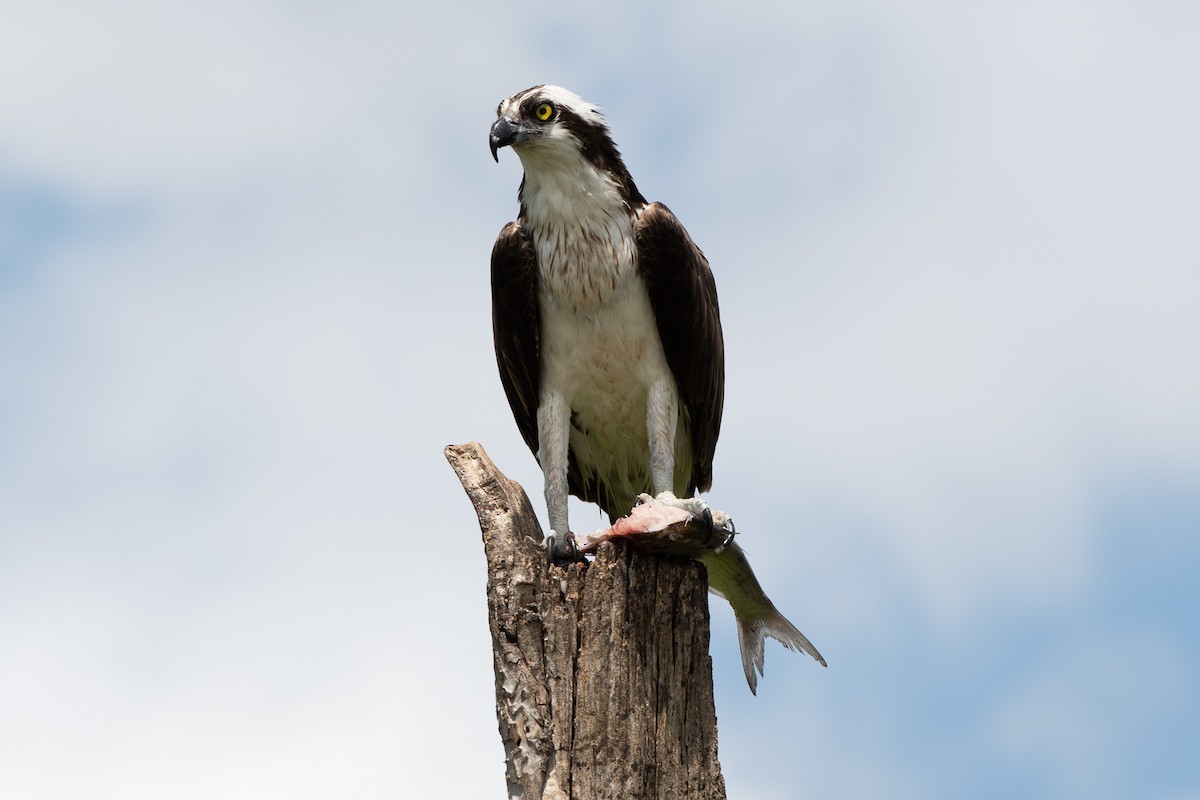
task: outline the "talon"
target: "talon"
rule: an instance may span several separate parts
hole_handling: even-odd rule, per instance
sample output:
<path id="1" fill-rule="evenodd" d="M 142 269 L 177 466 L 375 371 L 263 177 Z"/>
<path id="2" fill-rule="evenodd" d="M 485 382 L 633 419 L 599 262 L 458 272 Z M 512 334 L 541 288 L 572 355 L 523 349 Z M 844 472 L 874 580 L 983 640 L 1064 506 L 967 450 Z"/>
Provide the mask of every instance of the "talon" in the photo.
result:
<path id="1" fill-rule="evenodd" d="M 702 512 L 701 516 L 708 528 L 710 537 L 715 533 L 715 529 L 712 511 L 709 507 L 705 507 Z"/>
<path id="2" fill-rule="evenodd" d="M 546 537 L 547 553 L 548 564 L 560 566 L 584 560 L 578 549 L 572 534 L 568 532 L 560 538 L 553 532 Z"/>
<path id="3" fill-rule="evenodd" d="M 726 519 L 726 523 L 728 534 L 721 546 L 722 550 L 723 549 L 733 542 L 737 532 L 732 517 Z"/>

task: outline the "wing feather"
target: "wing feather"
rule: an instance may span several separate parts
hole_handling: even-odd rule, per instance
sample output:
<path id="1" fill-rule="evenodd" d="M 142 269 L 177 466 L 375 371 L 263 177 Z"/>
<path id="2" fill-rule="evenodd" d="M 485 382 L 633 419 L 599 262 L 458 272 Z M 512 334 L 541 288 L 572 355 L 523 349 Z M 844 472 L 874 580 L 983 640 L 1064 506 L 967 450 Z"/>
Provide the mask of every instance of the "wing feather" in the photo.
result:
<path id="1" fill-rule="evenodd" d="M 724 346 L 714 278 L 706 258 L 679 221 L 665 205 L 653 202 L 640 210 L 635 229 L 639 269 L 647 288 L 668 364 L 675 378 L 680 398 L 688 413 L 693 454 L 691 489 L 704 491 L 711 487 L 713 458 L 722 416 L 724 388 Z"/>
<path id="2" fill-rule="evenodd" d="M 528 232 L 515 220 L 504 227 L 496 240 L 491 257 L 491 270 L 494 342 L 500 377 L 516 422 L 527 445 L 536 457 L 538 451 L 537 410 L 540 397 L 540 315 L 538 301 L 538 281 L 535 249 Z"/>

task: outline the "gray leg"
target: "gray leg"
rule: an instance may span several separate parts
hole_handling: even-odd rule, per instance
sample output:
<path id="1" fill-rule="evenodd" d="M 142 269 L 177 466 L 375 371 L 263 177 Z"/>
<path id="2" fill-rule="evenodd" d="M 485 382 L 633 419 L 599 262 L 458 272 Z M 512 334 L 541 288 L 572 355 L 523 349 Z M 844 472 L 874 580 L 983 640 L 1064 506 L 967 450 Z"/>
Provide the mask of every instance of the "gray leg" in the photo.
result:
<path id="1" fill-rule="evenodd" d="M 570 410 L 566 400 L 561 394 L 549 392 L 543 394 L 538 412 L 539 460 L 545 477 L 545 492 L 550 528 L 547 540 L 548 557 L 553 561 L 572 556 L 569 536 L 568 513 L 568 474 Z"/>
<path id="2" fill-rule="evenodd" d="M 647 399 L 647 422 L 651 475 L 655 494 L 673 493 L 674 483 L 675 449 L 675 439 L 678 414 L 678 401 L 675 387 L 669 382 L 663 381 L 650 386 Z"/>
<path id="3" fill-rule="evenodd" d="M 679 401 L 673 382 L 663 381 L 652 386 L 648 392 L 647 411 L 647 421 L 650 456 L 650 466 L 656 500 L 682 508 L 697 516 L 703 515 L 709 508 L 700 498 L 679 499 L 674 493 L 675 442 L 679 413 Z"/>

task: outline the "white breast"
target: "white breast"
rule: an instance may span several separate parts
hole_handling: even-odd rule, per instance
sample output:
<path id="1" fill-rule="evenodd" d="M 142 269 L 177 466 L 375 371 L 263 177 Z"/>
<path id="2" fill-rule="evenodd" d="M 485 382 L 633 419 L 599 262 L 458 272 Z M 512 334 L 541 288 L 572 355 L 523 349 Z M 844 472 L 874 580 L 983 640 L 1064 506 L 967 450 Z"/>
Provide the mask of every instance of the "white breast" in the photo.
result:
<path id="1" fill-rule="evenodd" d="M 540 303 L 542 316 L 543 380 L 571 395 L 592 387 L 622 387 L 669 375 L 648 294 L 637 268 L 632 215 L 610 177 L 578 158 L 550 169 L 527 169 L 523 198 L 527 219 L 538 256 Z"/>
<path id="2" fill-rule="evenodd" d="M 604 306 L 636 272 L 636 250 L 631 212 L 608 175 L 577 158 L 565 164 L 557 163 L 546 169 L 527 169 L 523 197 L 527 217 L 538 253 L 541 289 L 557 304 L 583 311 Z"/>
<path id="3" fill-rule="evenodd" d="M 652 490 L 647 410 L 649 387 L 665 383 L 674 387 L 645 287 L 636 273 L 608 294 L 603 302 L 584 311 L 563 306 L 544 293 L 542 299 L 542 391 L 562 395 L 571 411 L 569 445 L 585 478 L 596 475 L 609 487 L 610 496 L 626 498 L 618 502 L 629 508 L 637 493 Z"/>
<path id="4" fill-rule="evenodd" d="M 598 475 L 613 493 L 634 495 L 651 488 L 647 423 L 647 397 L 650 386 L 666 382 L 674 392 L 674 380 L 666 360 L 646 287 L 637 270 L 632 216 L 612 184 L 597 173 L 569 175 L 571 186 L 564 186 L 560 171 L 553 178 L 531 181 L 528 169 L 524 199 L 539 262 L 543 392 L 560 393 L 571 409 L 570 444 L 581 470 Z M 581 182 L 591 191 L 579 192 Z"/>

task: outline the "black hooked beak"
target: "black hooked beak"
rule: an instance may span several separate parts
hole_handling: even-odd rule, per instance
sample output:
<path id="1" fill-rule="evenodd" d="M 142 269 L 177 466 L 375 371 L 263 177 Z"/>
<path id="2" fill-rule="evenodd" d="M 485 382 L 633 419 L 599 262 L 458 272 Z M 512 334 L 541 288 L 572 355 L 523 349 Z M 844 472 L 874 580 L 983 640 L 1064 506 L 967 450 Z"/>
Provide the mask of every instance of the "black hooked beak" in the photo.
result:
<path id="1" fill-rule="evenodd" d="M 522 129 L 512 124 L 507 118 L 499 117 L 490 129 L 489 142 L 490 150 L 494 159 L 498 164 L 498 149 L 515 143 Z"/>

